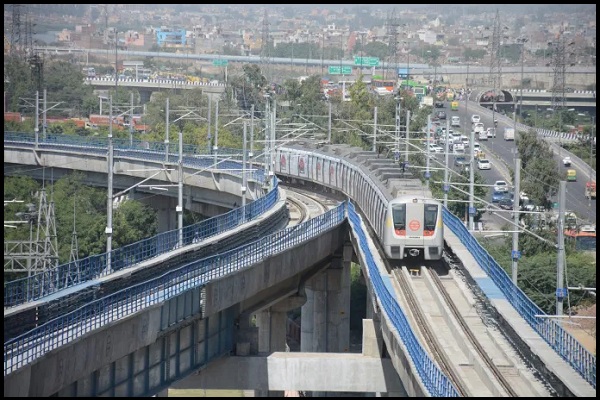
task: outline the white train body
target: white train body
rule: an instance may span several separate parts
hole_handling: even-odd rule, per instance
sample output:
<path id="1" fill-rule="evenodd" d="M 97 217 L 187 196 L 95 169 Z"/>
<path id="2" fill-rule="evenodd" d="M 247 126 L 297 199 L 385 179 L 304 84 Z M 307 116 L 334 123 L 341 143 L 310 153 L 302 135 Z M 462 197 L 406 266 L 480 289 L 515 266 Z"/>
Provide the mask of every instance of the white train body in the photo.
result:
<path id="1" fill-rule="evenodd" d="M 370 225 L 376 233 L 387 257 L 393 259 L 402 259 L 406 257 L 418 255 L 426 260 L 438 260 L 442 257 L 443 241 L 442 204 L 432 198 L 431 192 L 417 179 L 387 179 L 387 186 L 375 177 L 374 181 L 368 176 L 369 168 L 357 160 L 362 156 L 373 158 L 375 153 L 362 151 L 341 145 L 312 150 L 298 146 L 278 147 L 274 163 L 275 174 L 300 184 L 313 182 L 323 187 L 332 189 L 349 196 L 367 218 Z M 400 208 L 403 203 L 406 227 L 405 232 L 398 228 L 401 221 L 394 222 L 394 209 Z M 401 211 L 395 211 L 399 219 Z M 376 161 L 388 162 L 384 159 Z"/>
<path id="2" fill-rule="evenodd" d="M 442 204 L 433 199 L 418 195 L 400 195 L 388 203 L 385 225 L 382 242 L 386 256 L 392 259 L 402 259 L 408 256 L 421 256 L 426 260 L 437 260 L 441 258 L 443 246 Z"/>

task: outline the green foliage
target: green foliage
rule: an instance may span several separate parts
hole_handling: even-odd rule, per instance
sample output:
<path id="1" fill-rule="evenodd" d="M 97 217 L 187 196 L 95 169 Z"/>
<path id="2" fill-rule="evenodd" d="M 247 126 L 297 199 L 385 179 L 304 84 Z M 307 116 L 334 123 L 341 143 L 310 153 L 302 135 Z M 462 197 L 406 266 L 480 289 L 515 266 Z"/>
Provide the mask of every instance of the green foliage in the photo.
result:
<path id="1" fill-rule="evenodd" d="M 5 75 L 4 85 L 5 99 L 9 100 L 6 105 L 7 111 L 23 112 L 25 110 L 23 106 L 20 102 L 20 98 L 30 98 L 35 95 L 35 90 L 29 66 L 24 60 L 14 56 L 7 56 L 4 61 L 4 77 Z"/>
<path id="2" fill-rule="evenodd" d="M 361 272 L 360 265 L 352 263 L 351 266 L 351 293 L 350 316 L 350 329 L 362 332 L 362 319 L 366 317 L 367 297 L 367 292 Z"/>
<path id="3" fill-rule="evenodd" d="M 466 62 L 472 61 L 475 60 L 483 60 L 486 55 L 486 50 L 480 49 L 475 49 L 465 48 L 464 53 L 464 58 Z"/>
<path id="4" fill-rule="evenodd" d="M 427 63 L 433 64 L 437 63 L 437 59 L 441 56 L 441 53 L 439 47 L 434 45 L 425 45 L 427 46 L 423 46 L 422 53 L 423 53 L 423 57 Z"/>
<path id="5" fill-rule="evenodd" d="M 555 297 L 557 266 L 557 257 L 556 249 L 534 237 L 526 234 L 519 237 L 519 246 L 523 255 L 518 263 L 518 285 L 525 294 L 545 312 L 549 314 L 555 314 L 556 301 Z M 596 279 L 595 259 L 593 254 L 577 251 L 567 247 L 565 282 L 565 286 L 574 286 L 595 287 Z M 511 276 L 512 262 L 511 257 L 512 241 L 508 239 L 502 241 L 481 239 L 480 243 L 501 266 L 509 276 Z M 570 291 L 570 304 L 573 307 L 583 304 L 587 305 L 595 303 L 595 298 L 588 297 L 584 292 Z M 556 240 L 551 233 L 542 231 L 541 235 L 552 241 Z M 569 303 L 565 302 L 568 308 Z"/>
<path id="6" fill-rule="evenodd" d="M 92 188 L 83 184 L 86 174 L 75 172 L 56 181 L 54 185 L 45 187 L 48 202 L 53 204 L 55 212 L 59 260 L 61 264 L 69 260 L 73 230 L 77 232 L 79 252 L 79 258 L 106 252 L 106 237 L 105 233 L 106 221 L 107 193 L 105 189 Z M 116 248 L 156 234 L 156 212 L 136 201 L 125 201 L 113 214 L 113 247 Z M 23 200 L 23 203 L 12 203 L 5 206 L 4 216 L 6 221 L 22 219 L 27 215 L 15 216 L 17 212 L 26 213 L 28 202 L 33 205 L 32 209 L 37 212 L 39 205 L 38 193 L 41 188 L 39 183 L 28 177 L 4 177 L 5 199 Z M 5 240 L 29 240 L 29 225 L 20 225 L 15 229 L 5 229 Z M 33 234 L 35 238 L 37 221 L 37 216 L 33 223 Z"/>
<path id="7" fill-rule="evenodd" d="M 155 235 L 157 232 L 157 223 L 156 212 L 149 206 L 136 201 L 128 200 L 119 205 L 114 213 L 113 224 L 113 247 L 116 248 L 124 246 Z"/>
<path id="8" fill-rule="evenodd" d="M 550 198 L 555 195 L 560 178 L 556 172 L 556 164 L 554 160 L 549 146 L 547 142 L 537 137 L 534 131 L 526 132 L 520 131 L 518 134 L 517 146 L 521 162 L 521 187 L 536 204 L 542 205 L 548 208 L 550 204 Z"/>
<path id="9" fill-rule="evenodd" d="M 37 196 L 40 186 L 34 179 L 25 176 L 5 177 L 4 178 L 4 199 L 9 201 L 16 200 L 21 202 L 7 203 L 4 207 L 4 221 L 13 221 L 30 220 L 34 226 L 37 222 L 37 218 L 34 214 L 29 214 L 29 204 L 33 205 L 32 210 L 37 211 Z M 29 225 L 21 224 L 10 224 L 16 226 L 16 228 L 5 228 L 4 233 L 4 242 L 14 240 L 29 240 Z"/>
<path id="10" fill-rule="evenodd" d="M 381 59 L 379 60 L 384 60 L 388 56 L 390 51 L 388 45 L 382 42 L 376 41 L 365 44 L 364 48 L 364 52 L 365 56 L 370 57 L 376 57 Z"/>

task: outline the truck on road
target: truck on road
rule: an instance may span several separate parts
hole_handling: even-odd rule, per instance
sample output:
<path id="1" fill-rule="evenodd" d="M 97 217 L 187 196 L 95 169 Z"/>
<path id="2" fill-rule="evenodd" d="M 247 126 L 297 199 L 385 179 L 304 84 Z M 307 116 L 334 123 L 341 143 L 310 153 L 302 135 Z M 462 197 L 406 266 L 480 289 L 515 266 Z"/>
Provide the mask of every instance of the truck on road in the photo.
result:
<path id="1" fill-rule="evenodd" d="M 515 132 L 514 128 L 510 128 L 506 127 L 508 128 L 504 128 L 504 140 L 507 141 L 514 141 L 515 139 Z"/>
<path id="2" fill-rule="evenodd" d="M 596 199 L 596 182 L 594 181 L 588 181 L 586 184 L 585 193 L 585 197 L 591 199 Z"/>

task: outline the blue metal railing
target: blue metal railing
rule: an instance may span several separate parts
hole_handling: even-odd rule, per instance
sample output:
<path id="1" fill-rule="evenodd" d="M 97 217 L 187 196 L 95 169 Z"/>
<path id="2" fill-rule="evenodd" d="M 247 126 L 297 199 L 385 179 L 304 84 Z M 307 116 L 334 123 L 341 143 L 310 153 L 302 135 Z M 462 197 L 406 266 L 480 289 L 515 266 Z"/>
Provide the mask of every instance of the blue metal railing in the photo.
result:
<path id="1" fill-rule="evenodd" d="M 92 136 L 84 137 L 75 135 L 57 134 L 46 134 L 45 138 L 39 133 L 38 138 L 38 144 L 58 144 L 107 149 L 109 141 L 107 137 Z M 163 160 L 166 149 L 166 144 L 162 142 L 143 141 L 135 139 L 130 141 L 129 139 L 113 138 L 112 142 L 115 150 L 137 150 L 155 152 L 163 155 Z M 29 143 L 32 147 L 35 143 L 35 134 L 22 132 L 8 132 L 4 131 L 4 141 L 24 142 Z M 183 144 L 183 153 L 187 155 L 212 155 L 212 150 L 210 151 L 204 146 L 188 144 Z M 242 159 L 242 150 L 231 148 L 219 148 L 217 152 L 218 156 L 227 156 L 238 161 Z M 178 142 L 172 142 L 169 146 L 169 154 L 178 154 Z"/>
<path id="2" fill-rule="evenodd" d="M 360 219 L 352 203 L 348 202 L 348 218 L 364 255 L 372 284 L 378 298 L 381 302 L 382 307 L 392 322 L 405 346 L 418 374 L 431 396 L 442 397 L 458 397 L 458 392 L 447 377 L 439 369 L 419 342 L 413 331 L 394 294 L 390 293 L 384 283 L 368 246 L 366 235 L 361 226 Z"/>
<path id="3" fill-rule="evenodd" d="M 596 389 L 596 357 L 592 354 L 571 335 L 552 319 L 548 318 L 540 318 L 535 315 L 546 315 L 536 304 L 527 297 L 502 268 L 479 243 L 456 216 L 444 208 L 443 213 L 444 222 L 460 240 L 462 243 L 505 296 L 510 303 L 536 332 L 566 361 L 589 383 Z"/>
<path id="4" fill-rule="evenodd" d="M 178 244 L 178 230 L 172 230 L 111 251 L 111 268 L 107 269 L 107 253 L 91 256 L 84 259 L 62 265 L 50 270 L 41 272 L 29 277 L 5 283 L 4 292 L 4 307 L 10 307 L 25 303 L 73 286 L 114 272 L 173 250 Z M 240 208 L 187 227 L 183 229 L 183 244 L 191 244 L 223 232 L 255 218 L 270 209 L 278 199 L 277 183 L 275 179 L 274 189 L 265 196 L 245 206 L 245 211 Z M 50 135 L 39 145 L 49 147 L 87 153 L 106 153 L 107 149 L 102 147 L 102 142 L 86 141 L 88 147 L 82 147 L 78 137 L 72 137 L 65 135 Z M 184 157 L 184 165 L 198 169 L 212 167 L 219 169 L 233 169 L 232 173 L 241 174 L 239 162 L 225 160 L 214 166 L 214 158 L 212 156 L 203 158 L 191 157 Z M 163 160 L 164 155 L 149 151 L 119 150 L 119 155 L 137 158 Z M 5 132 L 5 143 L 31 143 L 35 140 L 33 135 L 29 134 Z M 251 178 L 261 182 L 265 176 L 261 170 L 253 172 Z M 178 161 L 178 156 L 172 155 L 169 160 L 173 162 Z M 68 144 L 70 140 L 78 146 Z"/>
<path id="5" fill-rule="evenodd" d="M 210 281 L 240 270 L 316 237 L 344 222 L 346 203 L 342 203 L 337 207 L 300 225 L 290 227 L 233 250 L 192 262 L 150 280 L 122 290 L 92 302 L 69 313 L 48 322 L 6 342 L 4 346 L 4 376 L 29 363 L 50 351 L 75 340 L 86 333 L 117 320 L 133 314 L 143 309 L 167 300 L 187 290 L 206 285 Z"/>
<path id="6" fill-rule="evenodd" d="M 58 134 L 50 134 L 45 138 L 38 138 L 38 148 L 106 156 L 108 149 L 108 138 L 92 138 Z M 184 145 L 184 150 L 191 147 L 192 153 L 183 156 L 183 166 L 188 168 L 228 170 L 233 174 L 242 175 L 241 166 L 242 154 L 241 150 L 225 148 L 218 151 L 217 161 L 215 165 L 215 154 L 194 152 L 193 146 Z M 131 146 L 128 140 L 113 139 L 113 144 L 120 140 L 121 146 L 114 146 L 114 159 L 120 158 L 139 159 L 163 163 L 165 160 L 164 143 L 153 142 L 158 149 L 162 144 L 162 153 L 135 145 Z M 30 133 L 14 132 L 4 132 L 4 143 L 25 148 L 35 148 L 35 135 Z M 247 173 L 248 178 L 264 182 L 264 172 L 261 168 Z M 176 164 L 179 156 L 176 151 L 176 145 L 171 145 L 170 150 L 174 151 L 169 153 L 168 162 Z M 256 167 L 256 162 L 252 165 Z"/>
<path id="7" fill-rule="evenodd" d="M 4 307 L 10 307 L 32 301 L 93 279 L 109 275 L 119 270 L 126 268 L 169 252 L 178 248 L 178 228 L 122 247 L 111 251 L 111 268 L 107 268 L 107 253 L 95 255 L 20 279 L 4 283 Z M 243 208 L 238 208 L 225 213 L 183 228 L 183 245 L 193 244 L 234 228 L 259 216 L 272 208 L 279 198 L 277 180 L 275 180 L 274 187 L 267 195 L 248 204 Z"/>

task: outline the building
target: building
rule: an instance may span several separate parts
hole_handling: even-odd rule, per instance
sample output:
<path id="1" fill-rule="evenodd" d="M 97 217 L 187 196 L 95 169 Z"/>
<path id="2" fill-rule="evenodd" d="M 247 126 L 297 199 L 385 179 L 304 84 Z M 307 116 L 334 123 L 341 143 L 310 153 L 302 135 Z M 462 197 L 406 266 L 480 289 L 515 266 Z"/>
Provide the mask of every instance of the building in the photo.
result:
<path id="1" fill-rule="evenodd" d="M 160 46 L 186 46 L 186 32 L 184 29 L 174 30 L 160 28 L 155 30 L 157 44 Z"/>

